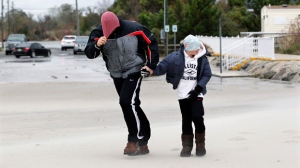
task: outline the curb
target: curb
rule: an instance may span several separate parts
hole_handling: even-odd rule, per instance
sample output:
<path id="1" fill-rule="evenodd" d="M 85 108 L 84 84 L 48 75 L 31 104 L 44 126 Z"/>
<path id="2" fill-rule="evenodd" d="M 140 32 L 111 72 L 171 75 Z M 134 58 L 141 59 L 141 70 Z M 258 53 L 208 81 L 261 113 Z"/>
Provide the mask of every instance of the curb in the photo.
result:
<path id="1" fill-rule="evenodd" d="M 249 77 L 253 77 L 256 75 L 223 75 L 213 74 L 211 75 L 215 77 L 226 78 L 240 78 Z"/>

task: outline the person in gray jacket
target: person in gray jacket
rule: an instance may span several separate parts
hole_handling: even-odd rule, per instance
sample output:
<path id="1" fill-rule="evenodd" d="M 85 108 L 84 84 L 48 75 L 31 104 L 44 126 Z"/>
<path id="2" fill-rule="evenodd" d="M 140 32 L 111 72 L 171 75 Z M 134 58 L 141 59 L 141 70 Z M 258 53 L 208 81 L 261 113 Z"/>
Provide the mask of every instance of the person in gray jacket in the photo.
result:
<path id="1" fill-rule="evenodd" d="M 111 77 L 112 77 L 116 90 L 119 96 L 119 101 L 128 130 L 127 144 L 124 150 L 124 155 L 136 155 L 147 154 L 149 153 L 148 144 L 151 134 L 150 124 L 144 112 L 140 106 L 141 102 L 139 96 L 141 84 L 143 78 L 141 75 L 141 68 L 146 65 L 151 69 L 155 68 L 159 59 L 158 46 L 156 38 L 150 30 L 144 26 L 136 22 L 120 19 L 112 12 L 108 11 L 101 15 L 101 25 L 97 26 L 90 34 L 87 46 L 86 45 L 85 52 L 86 56 L 90 59 L 97 58 L 101 53 Z"/>
<path id="2" fill-rule="evenodd" d="M 206 56 L 210 56 L 210 53 L 206 51 L 205 47 L 198 38 L 192 35 L 188 35 L 183 41 L 183 43 L 178 51 L 173 52 L 162 60 L 153 71 L 147 67 L 142 67 L 151 73 L 151 75 L 161 75 L 166 74 L 166 82 L 173 84 L 173 89 L 177 89 L 179 103 L 182 116 L 182 131 L 181 138 L 183 147 L 180 154 L 181 157 L 189 157 L 192 151 L 194 134 L 192 124 L 193 123 L 195 127 L 196 156 L 202 156 L 206 154 L 205 143 L 205 134 L 204 115 L 203 98 L 207 91 L 206 86 L 212 75 L 211 69 L 208 60 Z"/>

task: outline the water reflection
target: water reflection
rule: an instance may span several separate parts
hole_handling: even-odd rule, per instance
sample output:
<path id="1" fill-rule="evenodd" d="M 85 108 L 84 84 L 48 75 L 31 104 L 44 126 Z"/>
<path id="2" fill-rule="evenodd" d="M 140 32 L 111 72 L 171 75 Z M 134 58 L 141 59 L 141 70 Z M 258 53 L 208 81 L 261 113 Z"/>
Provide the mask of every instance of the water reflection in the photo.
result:
<path id="1" fill-rule="evenodd" d="M 5 61 L 5 63 L 25 63 L 40 62 L 51 62 L 51 60 L 13 60 L 11 61 Z"/>

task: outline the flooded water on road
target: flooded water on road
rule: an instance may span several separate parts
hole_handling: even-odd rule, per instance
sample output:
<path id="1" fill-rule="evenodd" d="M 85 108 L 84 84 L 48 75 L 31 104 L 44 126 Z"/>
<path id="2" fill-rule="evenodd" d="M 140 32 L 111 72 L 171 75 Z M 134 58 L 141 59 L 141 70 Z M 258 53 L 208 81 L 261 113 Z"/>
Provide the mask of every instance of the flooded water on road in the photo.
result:
<path id="1" fill-rule="evenodd" d="M 109 81 L 111 80 L 109 75 L 105 68 L 105 64 L 102 57 L 97 58 L 93 60 L 88 59 L 84 54 L 73 55 L 72 50 L 62 51 L 58 49 L 52 49 L 53 54 L 49 57 L 40 57 L 32 58 L 24 56 L 25 57 L 17 58 L 11 55 L 5 56 L 6 55 L 0 56 L 0 77 L 0 83 L 24 82 L 28 83 L 32 82 L 36 83 L 37 82 L 98 82 Z"/>
<path id="2" fill-rule="evenodd" d="M 26 57 L 16 58 L 11 55 L 8 56 L 0 55 L 0 69 L 1 67 L 0 76 L 1 74 L 0 83 L 7 83 L 24 82 L 28 83 L 32 82 L 36 83 L 37 82 L 110 82 L 112 81 L 106 68 L 102 56 L 95 59 L 89 59 L 82 53 L 74 56 L 72 50 L 62 51 L 58 49 L 60 46 L 60 42 L 45 42 L 42 44 L 48 47 L 53 47 L 51 57 L 38 57 L 34 58 Z M 249 77 L 245 78 L 226 78 L 212 77 L 209 83 L 210 89 L 217 90 L 223 85 L 236 86 L 236 89 L 241 90 L 247 90 L 250 88 L 255 88 L 259 89 L 266 88 L 288 87 L 292 88 L 296 85 L 300 85 L 297 83 L 269 80 L 263 80 Z M 161 76 L 157 77 L 153 77 L 145 78 L 144 81 L 165 80 L 165 76 Z"/>

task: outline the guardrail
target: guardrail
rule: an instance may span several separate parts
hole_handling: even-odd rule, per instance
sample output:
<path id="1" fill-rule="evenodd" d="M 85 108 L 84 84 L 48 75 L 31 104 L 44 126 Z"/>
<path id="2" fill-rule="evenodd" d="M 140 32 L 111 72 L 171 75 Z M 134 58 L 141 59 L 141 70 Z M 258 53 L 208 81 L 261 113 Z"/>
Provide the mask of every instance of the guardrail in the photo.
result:
<path id="1" fill-rule="evenodd" d="M 253 46 L 255 46 L 253 42 L 253 38 L 243 38 L 231 45 L 223 48 L 222 51 L 222 68 L 228 70 L 235 66 L 240 64 L 241 63 L 246 63 L 250 58 L 253 54 L 255 50 Z"/>
<path id="2" fill-rule="evenodd" d="M 222 37 L 222 63 L 223 69 L 229 70 L 230 69 L 238 64 L 247 62 L 251 57 L 260 57 L 274 59 L 274 55 L 275 51 L 274 46 L 274 38 L 270 37 L 242 37 L 244 38 L 236 37 Z M 197 36 L 200 40 L 201 41 L 208 45 L 212 48 L 214 52 L 219 53 L 220 53 L 220 39 L 219 37 Z"/>

